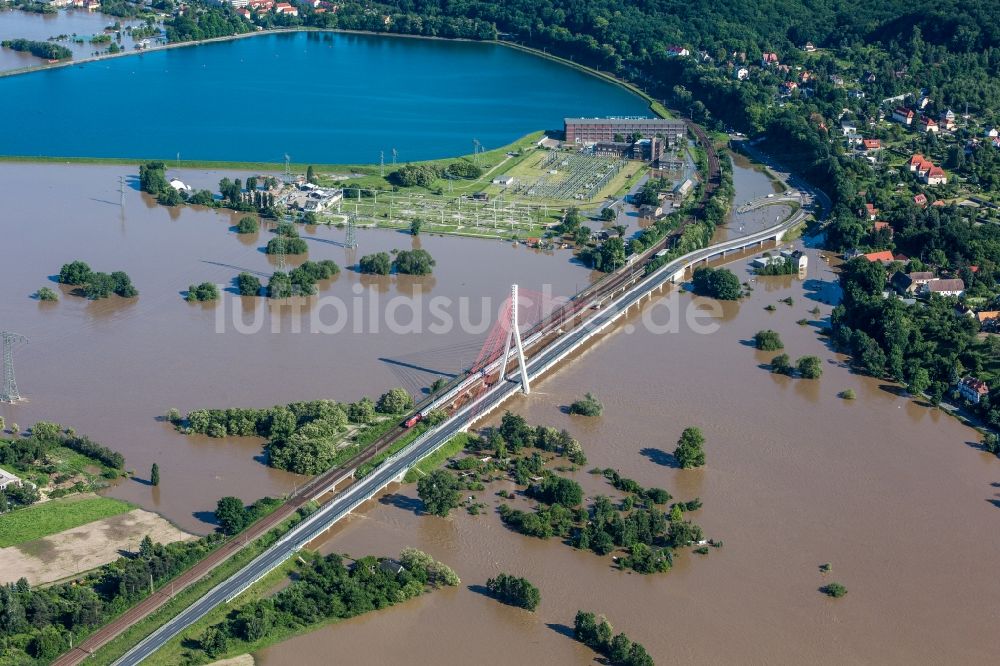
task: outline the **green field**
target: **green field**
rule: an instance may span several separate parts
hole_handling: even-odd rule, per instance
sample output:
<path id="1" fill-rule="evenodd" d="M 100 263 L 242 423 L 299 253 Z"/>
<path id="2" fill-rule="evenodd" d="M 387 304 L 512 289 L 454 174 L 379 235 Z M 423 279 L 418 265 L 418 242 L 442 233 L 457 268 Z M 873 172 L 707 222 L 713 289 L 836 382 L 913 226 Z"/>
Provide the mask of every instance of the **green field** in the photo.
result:
<path id="1" fill-rule="evenodd" d="M 416 482 L 422 476 L 445 464 L 448 459 L 462 453 L 472 436 L 468 433 L 463 432 L 457 434 L 446 443 L 434 452 L 420 460 L 415 466 L 408 470 L 404 478 L 404 482 L 409 483 Z"/>
<path id="2" fill-rule="evenodd" d="M 12 511 L 0 516 L 0 547 L 7 547 L 54 534 L 98 520 L 130 511 L 134 509 L 134 505 L 115 499 L 91 496 L 73 496 L 48 501 L 23 509 Z"/>

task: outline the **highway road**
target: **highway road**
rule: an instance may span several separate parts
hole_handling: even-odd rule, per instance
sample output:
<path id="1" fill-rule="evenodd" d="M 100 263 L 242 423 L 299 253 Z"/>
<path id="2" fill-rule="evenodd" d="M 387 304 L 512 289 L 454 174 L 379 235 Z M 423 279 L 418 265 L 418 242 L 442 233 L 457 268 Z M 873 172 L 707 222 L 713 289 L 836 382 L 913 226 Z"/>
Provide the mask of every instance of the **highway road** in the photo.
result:
<path id="1" fill-rule="evenodd" d="M 387 460 L 369 475 L 354 484 L 300 523 L 271 547 L 231 577 L 218 585 L 189 607 L 159 628 L 117 661 L 115 665 L 128 666 L 138 664 L 218 606 L 228 602 L 327 530 L 361 504 L 379 493 L 421 459 L 470 426 L 474 421 L 497 408 L 521 389 L 518 383 L 502 380 L 488 388 L 478 400 L 469 404 Z M 642 298 L 671 279 L 680 269 L 716 255 L 725 250 L 735 250 L 771 237 L 802 222 L 807 214 L 805 210 L 800 210 L 784 222 L 762 231 L 733 239 L 691 253 L 666 264 L 649 275 L 642 278 L 579 325 L 567 331 L 528 361 L 529 376 L 533 380 L 556 365 L 594 336 L 607 328 Z"/>

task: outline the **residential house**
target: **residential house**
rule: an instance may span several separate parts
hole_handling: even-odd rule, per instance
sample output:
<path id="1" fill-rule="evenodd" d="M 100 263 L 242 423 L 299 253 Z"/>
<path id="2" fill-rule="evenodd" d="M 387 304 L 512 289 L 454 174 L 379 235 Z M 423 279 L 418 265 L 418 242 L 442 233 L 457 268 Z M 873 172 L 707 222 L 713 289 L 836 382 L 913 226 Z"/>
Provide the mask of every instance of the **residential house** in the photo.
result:
<path id="1" fill-rule="evenodd" d="M 782 84 L 780 89 L 781 93 L 785 95 L 789 95 L 793 92 L 798 88 L 798 84 L 793 81 L 787 81 Z"/>
<path id="2" fill-rule="evenodd" d="M 812 42 L 806 42 L 806 43 L 802 49 L 806 52 L 815 52 L 816 49 Z"/>
<path id="3" fill-rule="evenodd" d="M 857 133 L 857 126 L 855 122 L 851 121 L 841 121 L 841 128 L 844 135 L 853 134 Z"/>
<path id="4" fill-rule="evenodd" d="M 881 150 L 881 143 L 879 139 L 863 139 L 862 144 L 863 149 L 867 152 L 871 152 Z"/>
<path id="5" fill-rule="evenodd" d="M 980 324 L 982 329 L 990 331 L 996 330 L 998 322 L 1000 324 L 1000 311 L 979 311 L 975 315 Z"/>
<path id="6" fill-rule="evenodd" d="M 746 80 L 749 76 L 749 69 L 743 66 L 734 68 L 733 74 L 734 78 L 741 81 Z"/>
<path id="7" fill-rule="evenodd" d="M 920 120 L 918 127 L 919 130 L 924 133 L 938 133 L 939 129 L 938 123 L 932 118 L 928 116 L 923 116 Z"/>
<path id="8" fill-rule="evenodd" d="M 902 295 L 914 295 L 919 291 L 931 280 L 935 279 L 934 272 L 913 272 L 906 274 L 900 272 L 896 272 L 891 279 L 892 286 Z"/>
<path id="9" fill-rule="evenodd" d="M 913 199 L 914 204 L 922 208 L 926 207 L 928 201 L 926 196 L 922 193 L 914 196 Z"/>
<path id="10" fill-rule="evenodd" d="M 844 80 L 842 76 L 835 74 L 829 76 L 830 82 L 837 87 L 844 87 Z"/>
<path id="11" fill-rule="evenodd" d="M 869 221 L 874 221 L 878 217 L 879 211 L 874 205 L 870 203 L 866 203 L 864 206 L 864 214 Z"/>
<path id="12" fill-rule="evenodd" d="M 956 128 L 955 115 L 951 109 L 948 109 L 940 114 L 939 119 L 939 126 L 946 131 L 952 131 Z"/>
<path id="13" fill-rule="evenodd" d="M 965 287 L 963 279 L 958 278 L 951 278 L 945 279 L 941 278 L 937 278 L 928 281 L 923 287 L 922 292 L 928 295 L 935 294 L 951 297 L 960 297 L 964 292 Z"/>
<path id="14" fill-rule="evenodd" d="M 895 260 L 891 251 L 882 251 L 878 252 L 874 252 L 860 255 L 870 262 L 878 262 L 884 265 L 890 264 Z"/>
<path id="15" fill-rule="evenodd" d="M 920 178 L 922 173 L 928 171 L 933 165 L 931 161 L 926 159 L 922 154 L 914 154 L 911 158 L 908 164 L 910 171 L 917 174 L 917 177 Z"/>
<path id="16" fill-rule="evenodd" d="M 979 404 L 982 398 L 989 395 L 989 388 L 985 382 L 974 377 L 969 376 L 961 379 L 957 385 L 957 388 L 961 396 L 973 404 Z"/>
<path id="17" fill-rule="evenodd" d="M 248 20 L 250 20 L 252 15 L 251 11 L 245 7 L 237 8 L 235 13 Z"/>
<path id="18" fill-rule="evenodd" d="M 14 484 L 21 484 L 21 479 L 15 475 L 3 469 L 0 469 L 0 491 L 7 487 Z"/>
<path id="19" fill-rule="evenodd" d="M 892 111 L 892 120 L 907 126 L 911 126 L 915 116 L 915 112 L 911 109 L 904 107 L 898 107 Z"/>
<path id="20" fill-rule="evenodd" d="M 928 97 L 926 95 L 922 95 L 919 99 L 917 103 L 917 107 L 919 110 L 923 110 L 930 104 L 932 100 Z"/>
<path id="21" fill-rule="evenodd" d="M 278 2 L 274 7 L 274 11 L 276 14 L 283 15 L 298 16 L 298 9 L 292 5 L 288 3 L 282 2 Z"/>
<path id="22" fill-rule="evenodd" d="M 946 184 L 947 182 L 947 176 L 944 170 L 940 167 L 936 166 L 932 166 L 928 172 L 924 180 L 926 184 L 932 186 Z"/>
<path id="23" fill-rule="evenodd" d="M 773 52 L 766 52 L 762 54 L 762 66 L 766 67 L 772 65 L 776 65 L 780 62 L 777 54 Z"/>
<path id="24" fill-rule="evenodd" d="M 893 229 L 889 223 L 884 221 L 876 221 L 874 224 L 874 231 L 877 232 L 884 230 L 888 230 L 890 238 L 895 234 Z"/>
<path id="25" fill-rule="evenodd" d="M 989 127 L 984 132 L 984 138 L 995 138 L 1000 136 L 1000 131 L 995 127 Z"/>
<path id="26" fill-rule="evenodd" d="M 682 46 L 677 45 L 673 45 L 667 48 L 667 55 L 675 57 L 686 57 L 690 55 L 690 51 L 686 48 Z"/>

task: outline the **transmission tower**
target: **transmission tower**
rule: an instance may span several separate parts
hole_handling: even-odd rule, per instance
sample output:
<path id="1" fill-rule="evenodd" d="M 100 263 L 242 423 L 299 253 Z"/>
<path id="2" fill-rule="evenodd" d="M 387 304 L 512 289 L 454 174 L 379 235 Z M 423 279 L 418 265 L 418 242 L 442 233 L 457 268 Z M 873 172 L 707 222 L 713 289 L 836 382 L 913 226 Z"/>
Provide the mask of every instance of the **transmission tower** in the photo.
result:
<path id="1" fill-rule="evenodd" d="M 346 247 L 351 248 L 357 248 L 358 246 L 357 236 L 356 215 L 352 214 L 349 214 L 347 222 L 345 244 Z"/>
<path id="2" fill-rule="evenodd" d="M 380 176 L 384 178 L 385 172 L 385 168 L 384 151 L 380 151 Z"/>
<path id="3" fill-rule="evenodd" d="M 395 169 L 397 161 L 398 153 L 397 149 L 393 147 L 392 152 L 392 163 L 393 169 Z"/>
<path id="4" fill-rule="evenodd" d="M 479 161 L 480 143 L 478 139 L 473 139 L 474 149 L 474 162 L 478 167 Z"/>
<path id="5" fill-rule="evenodd" d="M 284 156 L 285 166 L 284 173 L 286 182 L 291 182 L 290 157 L 286 152 Z"/>
<path id="6" fill-rule="evenodd" d="M 120 205 L 123 210 L 125 206 L 125 187 L 124 176 L 119 176 L 120 196 Z"/>
<path id="7" fill-rule="evenodd" d="M 12 351 L 14 342 L 27 342 L 27 338 L 19 334 L 7 331 L 2 331 L 0 335 L 2 339 L 3 359 L 3 382 L 2 393 L 0 393 L 0 402 L 14 403 L 21 400 L 21 396 L 18 391 L 15 378 Z"/>
<path id="8" fill-rule="evenodd" d="M 506 380 L 506 370 L 511 350 L 511 342 L 515 342 L 517 358 L 519 363 L 522 389 L 524 394 L 530 394 L 530 388 L 519 325 L 518 316 L 518 284 L 513 284 L 511 290 L 510 330 L 507 337 L 502 363 L 500 367 L 500 381 Z"/>

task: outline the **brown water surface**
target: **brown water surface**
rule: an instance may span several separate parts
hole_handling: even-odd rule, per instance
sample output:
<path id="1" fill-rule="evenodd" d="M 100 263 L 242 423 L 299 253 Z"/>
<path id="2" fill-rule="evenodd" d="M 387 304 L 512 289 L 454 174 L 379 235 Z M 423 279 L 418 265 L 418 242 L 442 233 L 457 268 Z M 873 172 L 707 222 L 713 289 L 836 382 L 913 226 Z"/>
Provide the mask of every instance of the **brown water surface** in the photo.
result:
<path id="1" fill-rule="evenodd" d="M 477 494 L 492 506 L 485 516 L 456 512 L 448 519 L 420 515 L 414 486 L 404 486 L 366 507 L 324 541 L 322 552 L 391 554 L 410 544 L 452 565 L 464 581 L 459 589 L 440 591 L 392 609 L 338 624 L 260 652 L 262 665 L 329 663 L 330 659 L 358 664 L 589 663 L 595 655 L 566 635 L 578 608 L 606 613 L 616 627 L 645 645 L 658 663 L 895 664 L 993 664 L 1000 647 L 997 563 L 1000 550 L 1000 462 L 970 446 L 977 434 L 946 415 L 901 396 L 896 388 L 852 373 L 817 335 L 817 318 L 809 312 L 818 303 L 825 319 L 831 307 L 812 296 L 834 297 L 833 274 L 815 250 L 809 250 L 810 268 L 805 277 L 759 278 L 750 299 L 724 305 L 721 328 L 711 335 L 649 333 L 638 313 L 535 386 L 531 396 L 514 399 L 508 406 L 534 422 L 568 428 L 584 445 L 591 466 L 613 467 L 643 484 L 664 486 L 680 499 L 701 498 L 705 506 L 693 514 L 708 534 L 726 544 L 708 555 L 680 554 L 671 573 L 648 577 L 614 570 L 609 559 L 508 531 L 493 510 L 499 485 Z M 765 368 L 772 354 L 756 352 L 747 341 L 764 327 L 778 330 L 792 359 L 811 353 L 824 359 L 822 379 L 806 380 L 774 376 Z M 501 571 L 527 576 L 541 589 L 542 603 L 534 614 L 501 605 L 478 591 L 487 578 Z M 670 453 L 684 426 L 700 426 L 707 439 L 707 467 L 697 470 L 676 470 Z M 601 418 L 567 416 L 560 409 L 589 389 L 606 405 Z M 600 478 L 582 471 L 575 474 L 589 496 L 611 490 Z M 850 592 L 840 601 L 827 598 L 817 589 L 831 580 L 845 584 Z M 666 297 L 646 304 L 660 322 Z M 850 388 L 858 393 L 855 401 L 839 400 L 837 392 Z M 829 561 L 834 571 L 824 576 L 818 566 Z M 746 278 L 744 259 L 731 266 Z M 793 306 L 777 302 L 788 295 Z"/>

